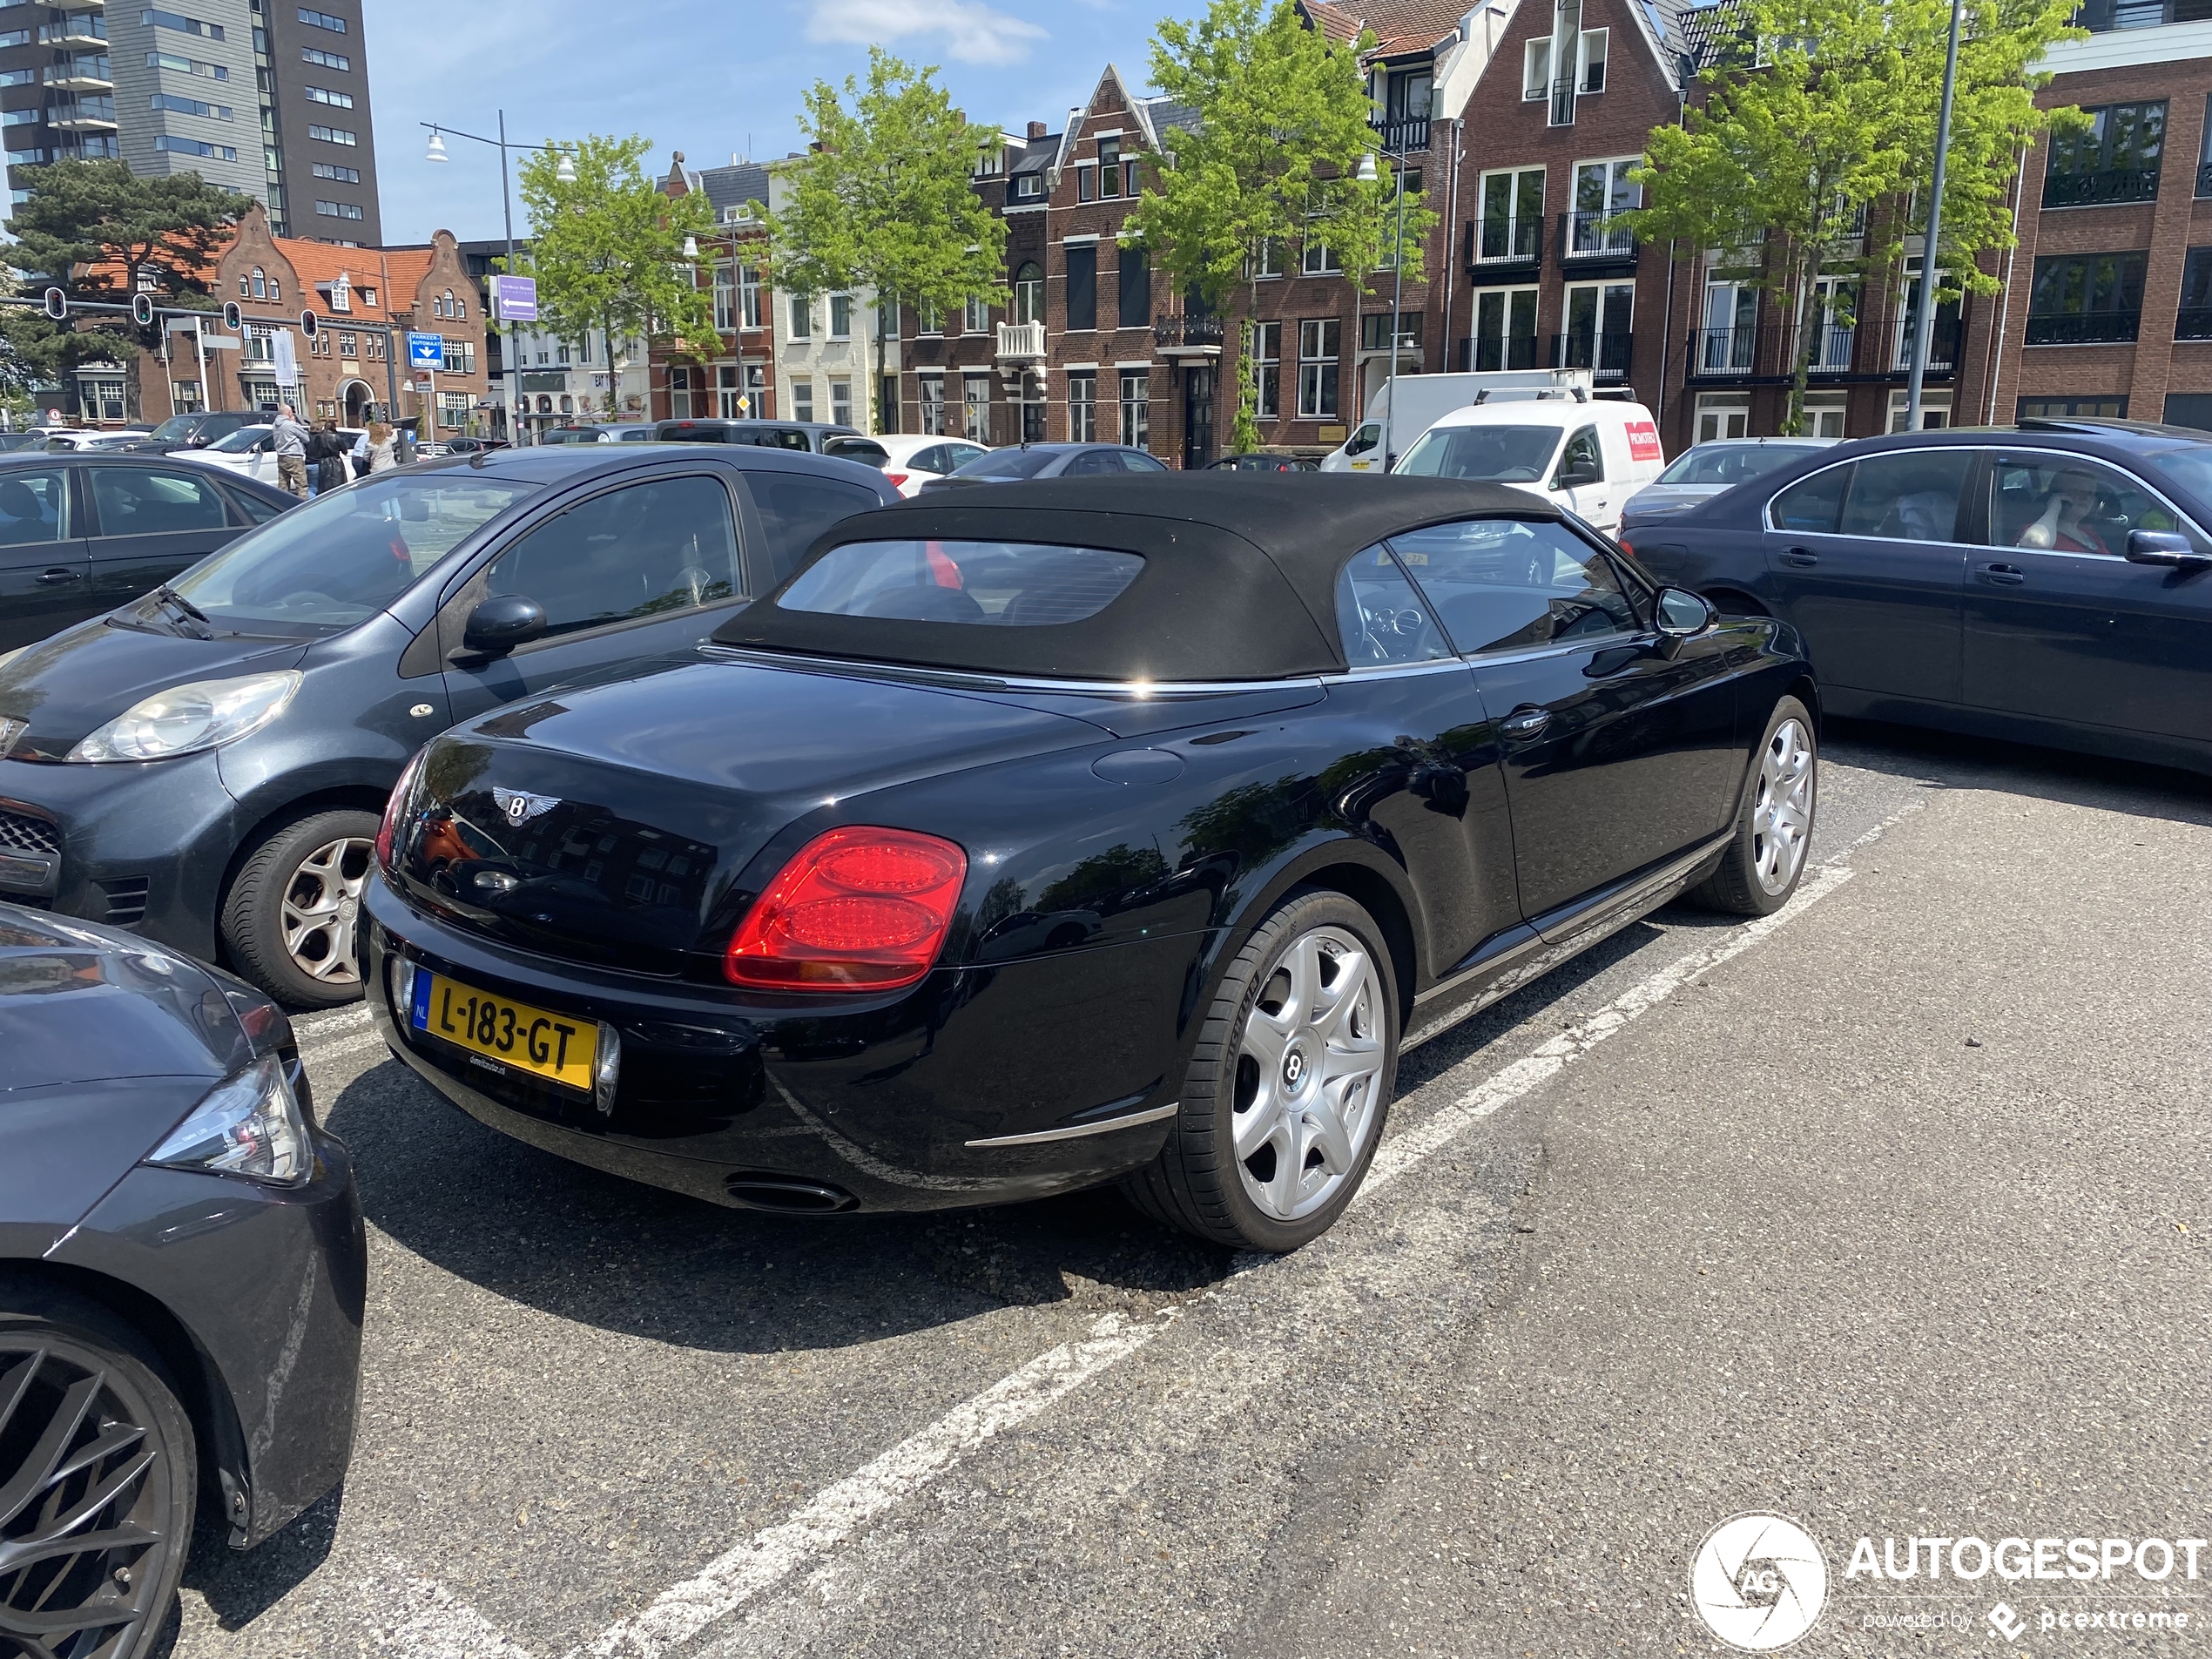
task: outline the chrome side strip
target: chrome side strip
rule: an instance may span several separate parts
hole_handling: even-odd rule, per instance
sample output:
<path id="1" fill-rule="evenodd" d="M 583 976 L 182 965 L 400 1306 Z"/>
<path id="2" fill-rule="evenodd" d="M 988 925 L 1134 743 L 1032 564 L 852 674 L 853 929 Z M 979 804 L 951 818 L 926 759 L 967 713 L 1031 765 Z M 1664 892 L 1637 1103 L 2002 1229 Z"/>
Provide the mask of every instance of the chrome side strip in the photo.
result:
<path id="1" fill-rule="evenodd" d="M 1033 691 L 1127 701 L 1165 701 L 1321 686 L 1321 677 L 1305 674 L 1261 681 L 1162 682 L 1062 680 L 1012 677 L 852 659 L 828 658 L 731 645 L 705 644 L 698 648 L 703 655 L 801 671 L 886 678 L 961 690 Z"/>
<path id="2" fill-rule="evenodd" d="M 968 1148 L 995 1148 L 1036 1144 L 1066 1141 L 1148 1123 L 1171 1116 L 1179 1110 L 1179 1103 L 1170 1103 L 1162 1106 L 1095 1123 L 1056 1130 L 966 1141 Z"/>

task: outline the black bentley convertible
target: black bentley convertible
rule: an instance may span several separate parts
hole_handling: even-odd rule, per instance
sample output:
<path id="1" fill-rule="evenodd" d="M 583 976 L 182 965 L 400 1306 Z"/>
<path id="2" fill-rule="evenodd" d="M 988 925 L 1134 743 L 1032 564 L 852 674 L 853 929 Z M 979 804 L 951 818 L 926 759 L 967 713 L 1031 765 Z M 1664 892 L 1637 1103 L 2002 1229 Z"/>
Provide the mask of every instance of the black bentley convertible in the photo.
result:
<path id="1" fill-rule="evenodd" d="M 378 1024 L 402 1060 L 482 1122 L 562 1156 L 718 1202 L 790 1211 L 932 1208 L 1010 1201 L 1117 1179 L 1156 1217 L 1235 1246 L 1288 1250 L 1322 1231 L 1350 1201 L 1375 1150 L 1401 1051 L 1684 891 L 1747 914 L 1778 908 L 1798 881 L 1815 809 L 1815 691 L 1795 634 L 1770 618 L 1723 621 L 1697 596 L 1654 586 L 1581 526 L 1521 491 L 1453 482 L 1229 475 L 1020 484 L 871 511 L 836 525 L 782 585 L 732 617 L 698 656 L 632 678 L 514 705 L 431 742 L 398 786 L 381 836 L 364 971 Z"/>

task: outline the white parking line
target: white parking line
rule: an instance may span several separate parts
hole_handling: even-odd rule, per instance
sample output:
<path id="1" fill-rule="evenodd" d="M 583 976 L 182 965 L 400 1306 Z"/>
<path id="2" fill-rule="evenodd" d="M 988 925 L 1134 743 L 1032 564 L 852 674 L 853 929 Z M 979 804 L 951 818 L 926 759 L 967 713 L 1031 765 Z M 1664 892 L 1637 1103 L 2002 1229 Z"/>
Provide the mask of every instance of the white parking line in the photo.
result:
<path id="1" fill-rule="evenodd" d="M 1100 1320 L 1088 1339 L 1055 1346 L 815 1496 L 784 1521 L 759 1532 L 570 1655 L 566 1659 L 658 1659 L 833 1548 L 880 1514 L 954 1467 L 996 1437 L 1035 1418 L 1060 1399 L 1139 1351 L 1193 1303 L 1161 1309 L 1150 1323 L 1131 1323 L 1117 1313 Z M 1495 1071 L 1412 1128 L 1391 1135 L 1375 1157 L 1355 1206 L 1431 1158 L 1481 1120 L 1524 1097 L 1700 977 L 1768 939 L 1852 878 L 1844 860 L 1926 803 L 1916 799 L 1807 873 L 1788 906 L 1730 931 L 1724 941 L 1676 958 L 1528 1055 Z M 487 1622 L 428 1580 L 410 1579 L 415 1599 L 461 1615 L 442 1627 L 428 1618 L 411 1619 L 379 1641 L 407 1659 L 449 1659 L 463 1651 L 505 1659 L 529 1659 Z M 1268 1258 L 1241 1257 L 1239 1270 L 1264 1266 Z"/>

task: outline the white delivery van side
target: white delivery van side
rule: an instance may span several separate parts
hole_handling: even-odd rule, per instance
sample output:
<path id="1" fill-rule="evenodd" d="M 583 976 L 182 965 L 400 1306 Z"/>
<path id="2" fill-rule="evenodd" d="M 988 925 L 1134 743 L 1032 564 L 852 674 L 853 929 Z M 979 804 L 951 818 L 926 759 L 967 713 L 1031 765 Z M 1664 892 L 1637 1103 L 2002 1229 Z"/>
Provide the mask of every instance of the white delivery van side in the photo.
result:
<path id="1" fill-rule="evenodd" d="M 1340 447 L 1322 459 L 1320 470 L 1382 475 L 1433 423 L 1449 412 L 1489 401 L 1554 395 L 1590 396 L 1594 381 L 1589 370 L 1505 370 L 1410 374 L 1389 377 L 1370 399 L 1362 421 Z"/>
<path id="2" fill-rule="evenodd" d="M 1450 477 L 1514 485 L 1553 502 L 1609 535 L 1617 531 L 1622 507 L 1629 496 L 1656 479 L 1665 463 L 1656 423 L 1649 411 L 1638 403 L 1550 395 L 1525 401 L 1485 403 L 1445 415 L 1406 450 L 1395 470 L 1398 475 Z"/>

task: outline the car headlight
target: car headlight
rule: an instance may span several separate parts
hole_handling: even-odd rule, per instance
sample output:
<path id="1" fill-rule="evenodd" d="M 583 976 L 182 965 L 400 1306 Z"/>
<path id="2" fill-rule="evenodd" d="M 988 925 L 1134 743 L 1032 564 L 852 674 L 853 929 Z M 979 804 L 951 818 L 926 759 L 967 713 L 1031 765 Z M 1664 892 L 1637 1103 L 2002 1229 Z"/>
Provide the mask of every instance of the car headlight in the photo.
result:
<path id="1" fill-rule="evenodd" d="M 297 1186 L 307 1181 L 314 1164 L 304 1118 L 280 1057 L 273 1054 L 219 1083 L 144 1161 L 151 1164 L 238 1176 L 275 1185 Z"/>
<path id="2" fill-rule="evenodd" d="M 281 712 L 302 679 L 300 671 L 289 670 L 231 678 L 187 683 L 146 698 L 80 740 L 65 758 L 71 762 L 138 761 L 187 753 L 230 743 L 260 728 Z"/>

